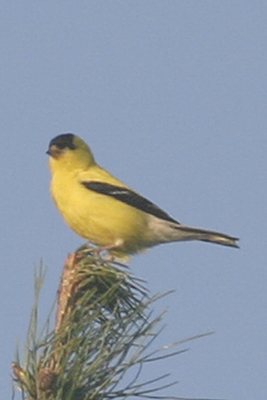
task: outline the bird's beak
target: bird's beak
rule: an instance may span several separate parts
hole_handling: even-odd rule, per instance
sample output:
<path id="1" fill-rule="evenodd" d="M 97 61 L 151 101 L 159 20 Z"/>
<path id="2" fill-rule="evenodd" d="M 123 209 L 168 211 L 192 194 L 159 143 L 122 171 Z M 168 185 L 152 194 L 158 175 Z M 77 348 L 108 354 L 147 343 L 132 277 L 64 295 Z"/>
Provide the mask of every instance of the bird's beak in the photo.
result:
<path id="1" fill-rule="evenodd" d="M 46 150 L 46 154 L 47 154 L 53 158 L 58 158 L 62 152 L 62 150 L 57 147 L 58 146 L 53 145 L 52 146 L 51 145 L 47 151 Z"/>

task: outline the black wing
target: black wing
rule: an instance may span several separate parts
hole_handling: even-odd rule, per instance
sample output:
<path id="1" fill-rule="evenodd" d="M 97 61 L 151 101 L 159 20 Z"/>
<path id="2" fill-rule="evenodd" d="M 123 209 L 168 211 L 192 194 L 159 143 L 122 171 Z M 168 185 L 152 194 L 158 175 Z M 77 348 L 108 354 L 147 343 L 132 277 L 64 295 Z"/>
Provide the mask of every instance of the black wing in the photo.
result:
<path id="1" fill-rule="evenodd" d="M 150 201 L 131 190 L 126 188 L 124 188 L 109 184 L 95 181 L 84 181 L 80 183 L 82 183 L 86 188 L 95 192 L 109 196 L 134 207 L 149 214 L 156 216 L 158 218 L 175 223 L 179 223 L 172 218 L 164 211 Z"/>

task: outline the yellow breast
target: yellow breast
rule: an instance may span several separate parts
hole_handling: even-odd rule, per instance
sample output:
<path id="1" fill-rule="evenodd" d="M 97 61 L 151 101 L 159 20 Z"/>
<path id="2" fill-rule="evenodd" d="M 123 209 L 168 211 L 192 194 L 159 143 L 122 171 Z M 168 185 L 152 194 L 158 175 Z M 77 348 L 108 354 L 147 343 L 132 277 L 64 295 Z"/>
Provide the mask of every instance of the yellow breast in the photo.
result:
<path id="1" fill-rule="evenodd" d="M 90 242 L 100 246 L 109 246 L 120 241 L 122 242 L 121 251 L 127 253 L 134 253 L 140 250 L 144 244 L 142 238 L 147 227 L 147 220 L 145 214 L 141 211 L 109 196 L 99 194 L 87 189 L 81 183 L 84 175 L 74 170 L 70 175 L 69 171 L 60 170 L 54 173 L 51 184 L 51 188 L 52 196 L 58 208 L 68 225 L 78 234 Z M 99 177 L 92 174 L 95 181 Z M 116 180 L 116 184 L 122 183 Z"/>

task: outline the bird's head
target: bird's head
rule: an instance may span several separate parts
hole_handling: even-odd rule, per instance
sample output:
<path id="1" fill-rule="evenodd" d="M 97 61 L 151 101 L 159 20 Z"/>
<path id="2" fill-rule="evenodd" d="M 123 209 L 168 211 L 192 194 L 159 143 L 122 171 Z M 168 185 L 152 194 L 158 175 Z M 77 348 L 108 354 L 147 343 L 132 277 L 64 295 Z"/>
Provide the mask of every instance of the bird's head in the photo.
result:
<path id="1" fill-rule="evenodd" d="M 50 165 L 52 170 L 55 168 L 73 169 L 78 168 L 85 169 L 95 164 L 94 157 L 90 149 L 86 143 L 82 139 L 75 135 L 70 133 L 60 134 L 62 135 L 57 136 L 50 141 L 49 147 L 46 153 L 50 156 Z"/>

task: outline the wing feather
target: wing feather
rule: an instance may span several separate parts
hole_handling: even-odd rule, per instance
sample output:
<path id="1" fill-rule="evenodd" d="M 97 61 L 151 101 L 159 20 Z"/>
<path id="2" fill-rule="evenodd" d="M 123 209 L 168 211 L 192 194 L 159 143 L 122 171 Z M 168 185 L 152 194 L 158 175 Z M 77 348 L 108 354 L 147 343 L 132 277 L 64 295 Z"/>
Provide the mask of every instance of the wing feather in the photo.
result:
<path id="1" fill-rule="evenodd" d="M 171 222 L 178 224 L 180 224 L 171 217 L 164 211 L 150 201 L 130 189 L 117 186 L 106 183 L 95 181 L 81 181 L 82 185 L 88 189 L 101 194 L 112 197 L 119 201 L 123 202 L 144 212 L 152 215 L 158 218 Z"/>

